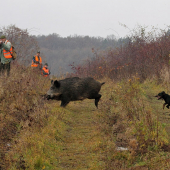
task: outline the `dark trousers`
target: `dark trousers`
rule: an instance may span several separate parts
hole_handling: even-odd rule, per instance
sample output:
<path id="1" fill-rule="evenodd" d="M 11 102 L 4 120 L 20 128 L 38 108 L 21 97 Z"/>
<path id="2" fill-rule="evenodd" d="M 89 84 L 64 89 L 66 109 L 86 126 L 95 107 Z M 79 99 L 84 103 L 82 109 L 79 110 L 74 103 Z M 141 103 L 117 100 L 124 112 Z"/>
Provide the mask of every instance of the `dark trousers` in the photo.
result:
<path id="1" fill-rule="evenodd" d="M 9 76 L 10 72 L 10 62 L 6 64 L 4 64 L 0 63 L 0 73 L 3 74 L 4 74 L 5 71 L 7 71 L 7 75 Z"/>

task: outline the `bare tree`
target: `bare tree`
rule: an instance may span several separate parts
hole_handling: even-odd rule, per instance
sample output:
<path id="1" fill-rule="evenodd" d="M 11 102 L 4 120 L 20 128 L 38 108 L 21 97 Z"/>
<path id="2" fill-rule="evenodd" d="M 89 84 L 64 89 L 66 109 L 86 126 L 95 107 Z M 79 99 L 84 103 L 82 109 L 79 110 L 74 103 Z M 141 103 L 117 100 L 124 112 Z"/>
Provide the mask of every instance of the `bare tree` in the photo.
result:
<path id="1" fill-rule="evenodd" d="M 5 27 L 0 28 L 0 32 L 7 37 L 7 38 L 12 44 L 14 46 L 17 53 L 17 61 L 25 64 L 26 65 L 30 64 L 32 57 L 39 49 L 38 43 L 35 38 L 28 33 L 27 29 L 24 30 L 19 28 L 14 25 L 9 25 L 11 26 Z"/>

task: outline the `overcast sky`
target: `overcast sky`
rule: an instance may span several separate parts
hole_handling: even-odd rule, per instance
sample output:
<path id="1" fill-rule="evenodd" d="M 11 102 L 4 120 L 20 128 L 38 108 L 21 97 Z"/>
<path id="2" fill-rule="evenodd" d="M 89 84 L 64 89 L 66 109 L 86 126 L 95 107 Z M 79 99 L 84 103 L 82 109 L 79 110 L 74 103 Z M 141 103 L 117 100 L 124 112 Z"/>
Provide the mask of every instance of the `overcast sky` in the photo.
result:
<path id="1" fill-rule="evenodd" d="M 76 35 L 86 36 L 105 37 L 109 35 L 113 34 L 118 37 L 123 37 L 127 35 L 130 30 L 134 29 L 137 25 L 146 26 L 154 26 L 162 29 L 166 29 L 170 24 L 170 0 L 6 0 L 1 3 L 1 20 L 0 27 L 4 26 L 8 26 L 12 24 L 22 29 L 28 29 L 29 33 L 33 35 L 46 35 L 56 33 L 63 37 L 78 34 Z M 124 24 L 130 29 L 127 29 L 120 24 Z"/>

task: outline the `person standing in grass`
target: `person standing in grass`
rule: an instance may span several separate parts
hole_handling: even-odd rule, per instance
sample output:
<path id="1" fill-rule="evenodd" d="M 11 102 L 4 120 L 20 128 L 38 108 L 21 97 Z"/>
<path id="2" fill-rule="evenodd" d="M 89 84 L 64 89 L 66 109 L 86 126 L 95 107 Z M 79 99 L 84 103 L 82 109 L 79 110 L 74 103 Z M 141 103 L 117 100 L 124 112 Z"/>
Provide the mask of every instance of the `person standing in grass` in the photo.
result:
<path id="1" fill-rule="evenodd" d="M 37 55 L 33 56 L 31 67 L 35 68 L 39 68 L 41 71 L 42 67 L 42 58 L 40 56 L 40 50 L 39 52 L 38 50 Z"/>
<path id="2" fill-rule="evenodd" d="M 46 62 L 44 66 L 42 69 L 42 74 L 44 77 L 48 77 L 50 74 L 50 70 L 48 68 L 48 64 Z"/>
<path id="3" fill-rule="evenodd" d="M 0 38 L 0 72 L 3 73 L 5 72 L 3 71 L 7 71 L 7 75 L 9 76 L 10 72 L 10 66 L 12 59 L 13 61 L 12 54 L 12 47 L 11 43 L 7 40 L 5 35 L 2 35 Z"/>

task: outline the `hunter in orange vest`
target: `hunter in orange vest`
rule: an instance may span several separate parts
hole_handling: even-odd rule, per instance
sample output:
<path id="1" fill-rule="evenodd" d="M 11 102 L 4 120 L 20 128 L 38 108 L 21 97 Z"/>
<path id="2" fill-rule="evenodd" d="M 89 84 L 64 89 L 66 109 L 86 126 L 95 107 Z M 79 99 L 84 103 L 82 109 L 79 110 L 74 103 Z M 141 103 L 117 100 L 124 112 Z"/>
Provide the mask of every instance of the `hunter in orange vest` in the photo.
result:
<path id="1" fill-rule="evenodd" d="M 12 54 L 11 56 L 12 52 L 12 45 L 9 51 L 8 51 L 4 49 L 3 48 L 3 53 L 5 58 L 10 59 L 11 58 L 12 60 Z M 7 44 L 9 41 L 7 40 L 3 43 Z"/>
<path id="2" fill-rule="evenodd" d="M 36 56 L 33 56 L 31 67 L 38 68 L 41 70 L 42 68 L 42 60 L 40 56 L 40 51 L 38 51 Z"/>
<path id="3" fill-rule="evenodd" d="M 50 72 L 48 68 L 48 64 L 46 62 L 44 66 L 42 69 L 42 74 L 44 77 L 48 77 L 50 74 Z"/>
<path id="4" fill-rule="evenodd" d="M 13 59 L 12 56 L 12 47 L 11 43 L 7 40 L 6 41 L 6 36 L 2 35 L 0 38 L 0 72 L 3 73 L 5 71 L 7 71 L 7 75 L 9 76 L 10 70 L 10 64 Z"/>

